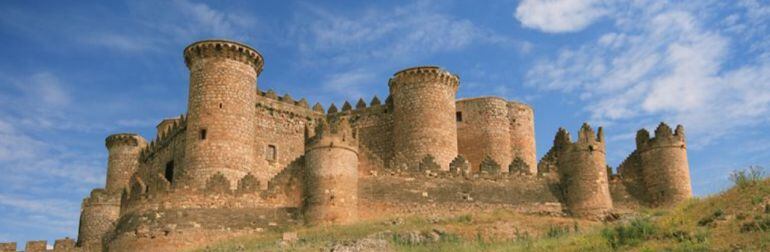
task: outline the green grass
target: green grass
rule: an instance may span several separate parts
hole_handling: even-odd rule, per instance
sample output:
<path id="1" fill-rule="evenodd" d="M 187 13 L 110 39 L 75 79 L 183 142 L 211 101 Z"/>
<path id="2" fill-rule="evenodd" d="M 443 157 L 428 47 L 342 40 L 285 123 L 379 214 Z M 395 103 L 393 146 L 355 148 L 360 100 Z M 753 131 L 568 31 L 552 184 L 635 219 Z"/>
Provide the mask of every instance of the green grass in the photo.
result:
<path id="1" fill-rule="evenodd" d="M 232 251 L 236 250 L 255 251 L 261 250 L 316 251 L 327 246 L 332 241 L 355 240 L 379 233 L 381 238 L 387 241 L 391 249 L 397 251 L 618 251 L 722 251 L 727 250 L 770 251 L 770 179 L 752 179 L 737 181 L 736 186 L 717 195 L 701 199 L 695 198 L 682 203 L 671 209 L 642 209 L 632 218 L 607 224 L 564 218 L 520 214 L 505 210 L 499 210 L 488 213 L 466 213 L 444 218 L 416 216 L 405 218 L 396 226 L 386 219 L 369 221 L 351 225 L 331 227 L 296 227 L 301 240 L 285 248 L 276 245 L 281 238 L 281 233 L 277 231 L 233 239 L 213 245 L 204 251 Z M 439 238 L 435 241 L 412 243 L 400 234 L 411 232 L 429 233 L 433 230 L 442 230 Z"/>

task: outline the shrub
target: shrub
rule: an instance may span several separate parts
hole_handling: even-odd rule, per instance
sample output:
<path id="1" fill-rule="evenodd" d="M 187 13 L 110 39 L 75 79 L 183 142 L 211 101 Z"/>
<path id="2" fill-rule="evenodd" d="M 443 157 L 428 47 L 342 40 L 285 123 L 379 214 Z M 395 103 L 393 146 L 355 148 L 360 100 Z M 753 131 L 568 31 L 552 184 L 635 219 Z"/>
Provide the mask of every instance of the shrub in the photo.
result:
<path id="1" fill-rule="evenodd" d="M 566 226 L 550 226 L 547 231 L 546 236 L 549 238 L 557 238 L 565 235 L 569 233 L 570 229 L 570 227 Z"/>
<path id="2" fill-rule="evenodd" d="M 766 174 L 763 167 L 759 166 L 750 166 L 746 169 L 733 171 L 730 175 L 730 179 L 734 184 L 740 188 L 745 188 L 751 186 L 755 184 L 764 178 Z"/>
<path id="3" fill-rule="evenodd" d="M 649 219 L 645 218 L 643 219 L 634 219 L 629 224 L 617 226 L 613 228 L 606 228 L 602 230 L 602 236 L 614 250 L 615 249 L 628 245 L 632 246 L 644 241 L 654 238 L 657 232 L 656 228 Z"/>

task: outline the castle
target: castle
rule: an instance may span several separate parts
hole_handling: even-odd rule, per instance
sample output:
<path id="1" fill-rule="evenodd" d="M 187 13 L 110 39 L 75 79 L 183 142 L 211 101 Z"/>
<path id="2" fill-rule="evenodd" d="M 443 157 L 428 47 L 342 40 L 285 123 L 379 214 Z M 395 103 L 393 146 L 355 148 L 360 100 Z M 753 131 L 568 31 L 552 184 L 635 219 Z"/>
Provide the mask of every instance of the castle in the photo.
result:
<path id="1" fill-rule="evenodd" d="M 536 158 L 533 108 L 525 104 L 496 97 L 456 99 L 460 78 L 456 75 L 434 66 L 413 67 L 395 73 L 388 82 L 390 94 L 383 102 L 375 96 L 370 102 L 345 103 L 338 109 L 333 103 L 326 111 L 319 103 L 312 106 L 305 100 L 258 89 L 257 80 L 264 63 L 262 56 L 249 46 L 234 41 L 208 40 L 194 43 L 184 49 L 184 60 L 190 72 L 187 112 L 179 117 L 162 120 L 157 127 L 157 135 L 149 142 L 137 134 L 123 133 L 107 136 L 106 146 L 109 153 L 106 184 L 103 189 L 95 189 L 83 200 L 77 241 L 70 239 L 56 240 L 54 251 L 172 251 L 234 236 L 299 225 L 345 224 L 368 219 L 414 214 L 447 214 L 485 209 L 506 208 L 526 213 L 568 214 L 576 217 L 601 220 L 617 209 L 670 206 L 692 196 L 684 132 L 680 125 L 674 131 L 662 122 L 653 137 L 644 129 L 637 133 L 636 148 L 613 174 L 605 159 L 605 141 L 601 127 L 595 131 L 586 123 L 580 128 L 574 141 L 564 128 L 557 132 L 551 149 L 538 162 Z M 27 251 L 45 251 L 45 241 L 27 242 Z M 15 251 L 17 243 L 0 243 L 0 251 Z"/>

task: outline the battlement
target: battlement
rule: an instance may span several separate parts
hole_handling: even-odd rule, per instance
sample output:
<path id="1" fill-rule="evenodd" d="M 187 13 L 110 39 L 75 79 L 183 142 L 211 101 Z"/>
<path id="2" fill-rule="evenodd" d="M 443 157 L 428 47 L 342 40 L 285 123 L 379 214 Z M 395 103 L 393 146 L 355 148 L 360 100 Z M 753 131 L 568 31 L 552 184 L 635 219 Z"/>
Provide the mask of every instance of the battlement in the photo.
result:
<path id="1" fill-rule="evenodd" d="M 119 205 L 119 198 L 112 195 L 108 194 L 106 190 L 101 188 L 97 188 L 92 190 L 89 197 L 88 197 L 83 200 L 82 207 L 88 207 L 96 205 Z"/>
<path id="2" fill-rule="evenodd" d="M 140 152 L 139 159 L 143 162 L 147 160 L 153 156 L 156 152 L 164 147 L 170 143 L 173 138 L 174 138 L 186 129 L 187 121 L 187 115 L 180 115 L 179 117 L 174 119 L 173 122 L 168 125 L 165 131 L 159 133 L 154 140 L 153 140 L 143 148 Z"/>
<path id="3" fill-rule="evenodd" d="M 118 145 L 139 146 L 146 145 L 146 141 L 142 137 L 137 134 L 133 133 L 119 133 L 117 134 L 113 134 L 109 136 L 105 139 L 105 144 L 108 149 Z"/>
<path id="4" fill-rule="evenodd" d="M 396 72 L 389 81 L 389 86 L 391 90 L 391 93 L 395 93 L 392 90 L 398 86 L 405 84 L 425 82 L 437 82 L 445 84 L 451 87 L 455 90 L 459 87 L 459 76 L 458 76 L 436 66 L 420 66 L 409 68 Z"/>
<path id="5" fill-rule="evenodd" d="M 203 58 L 214 57 L 219 57 L 239 61 L 252 66 L 258 75 L 262 70 L 264 62 L 261 54 L 256 50 L 244 44 L 238 42 L 225 40 L 204 40 L 193 43 L 184 49 L 184 57 L 186 65 L 190 68 L 195 60 Z"/>
<path id="6" fill-rule="evenodd" d="M 331 123 L 326 120 L 320 120 L 315 130 L 315 135 L 308 140 L 306 150 L 307 151 L 317 148 L 336 147 L 349 149 L 352 151 L 357 152 L 357 139 L 354 137 L 352 129 L 347 118 L 340 118 L 331 122 Z"/>
<path id="7" fill-rule="evenodd" d="M 684 129 L 683 125 L 677 125 L 676 129 L 672 131 L 672 129 L 665 123 L 661 122 L 656 129 L 654 137 L 650 137 L 650 133 L 645 129 L 640 129 L 637 133 L 636 138 L 637 150 L 643 152 L 651 149 L 667 147 L 686 148 Z"/>
<path id="8" fill-rule="evenodd" d="M 381 113 L 388 113 L 388 106 L 383 106 L 379 98 L 375 95 L 368 104 L 361 98 L 357 101 L 355 107 L 352 106 L 350 102 L 346 100 L 343 105 L 340 111 L 333 102 L 326 113 L 326 115 L 332 117 L 334 116 L 345 115 L 376 114 Z M 320 111 L 323 111 L 323 107 L 319 104 L 315 104 L 317 105 Z M 316 108 L 314 105 L 314 111 Z"/>
<path id="9" fill-rule="evenodd" d="M 554 147 L 561 150 L 580 151 L 597 151 L 605 153 L 605 141 L 602 127 L 599 127 L 596 133 L 587 122 L 583 124 L 578 132 L 578 139 L 574 142 L 572 142 L 569 132 L 563 128 L 559 128 L 554 141 Z"/>

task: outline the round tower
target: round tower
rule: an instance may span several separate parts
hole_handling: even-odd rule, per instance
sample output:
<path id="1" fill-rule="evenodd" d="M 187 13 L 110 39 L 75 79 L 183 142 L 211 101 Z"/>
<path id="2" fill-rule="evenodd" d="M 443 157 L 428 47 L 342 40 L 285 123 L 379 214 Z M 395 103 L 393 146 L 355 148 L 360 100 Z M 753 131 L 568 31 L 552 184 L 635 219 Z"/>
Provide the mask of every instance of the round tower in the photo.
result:
<path id="1" fill-rule="evenodd" d="M 501 171 L 508 171 L 507 167 L 513 160 L 513 152 L 511 148 L 511 135 L 508 114 L 507 101 L 501 98 L 495 97 L 482 97 L 478 98 L 464 99 L 456 101 L 457 110 L 456 119 L 458 139 L 458 150 L 459 154 L 464 156 L 471 164 L 472 170 L 477 171 L 482 161 L 488 156 L 504 169 Z"/>
<path id="2" fill-rule="evenodd" d="M 130 177 L 139 167 L 139 156 L 141 151 L 147 144 L 144 138 L 137 134 L 129 133 L 121 133 L 108 136 L 105 141 L 106 148 L 108 149 L 108 156 L 107 179 L 105 188 L 107 193 L 115 195 L 121 193 L 123 189 L 127 187 Z"/>
<path id="3" fill-rule="evenodd" d="M 211 176 L 220 172 L 231 181 L 236 181 L 251 172 L 263 179 L 265 171 L 256 171 L 257 161 L 255 104 L 256 100 L 257 78 L 263 66 L 263 58 L 257 51 L 246 45 L 237 42 L 218 40 L 206 40 L 190 44 L 184 51 L 185 62 L 190 71 L 190 79 L 188 105 L 188 119 L 185 140 L 185 177 L 180 179 L 180 184 L 195 187 L 202 187 Z"/>
<path id="4" fill-rule="evenodd" d="M 655 129 L 655 138 L 649 138 L 649 133 L 643 129 L 637 133 L 637 149 L 641 158 L 641 169 L 644 183 L 647 189 L 649 203 L 653 206 L 670 206 L 683 201 L 691 197 L 692 193 L 684 132 L 684 128 L 678 124 L 674 133 L 666 123 L 662 123 Z"/>
<path id="5" fill-rule="evenodd" d="M 533 109 L 529 105 L 513 101 L 507 103 L 508 113 L 508 117 L 510 125 L 510 139 L 513 158 L 521 158 L 528 167 L 530 174 L 535 174 L 537 170 L 536 148 L 534 122 L 534 114 Z"/>
<path id="6" fill-rule="evenodd" d="M 120 206 L 119 205 L 119 198 L 109 194 L 103 189 L 94 189 L 88 198 L 84 199 L 82 204 L 77 243 L 78 247 L 84 248 L 84 251 L 101 251 L 103 238 L 105 234 L 112 230 L 114 223 L 119 217 Z"/>
<path id="7" fill-rule="evenodd" d="M 323 122 L 319 124 L 314 137 L 307 142 L 305 157 L 305 166 L 307 173 L 305 212 L 306 222 L 311 225 L 320 224 L 337 224 L 350 223 L 358 220 L 358 155 L 357 142 L 346 119 L 340 121 L 330 126 Z"/>
<path id="8" fill-rule="evenodd" d="M 449 164 L 458 154 L 455 98 L 459 83 L 459 77 L 449 72 L 434 66 L 423 66 L 406 69 L 395 73 L 388 83 L 393 102 L 394 130 L 394 147 L 397 166 L 406 165 L 411 167 L 417 164 L 428 155 L 433 156 L 437 164 L 444 170 L 448 170 Z"/>
<path id="9" fill-rule="evenodd" d="M 605 145 L 602 128 L 598 128 L 598 134 L 594 135 L 593 129 L 587 124 L 583 124 L 579 132 L 578 140 L 572 144 L 568 133 L 562 129 L 557 134 L 555 143 L 559 152 L 557 166 L 567 210 L 574 216 L 597 219 L 602 218 L 613 207 L 609 189 L 606 166 Z"/>

